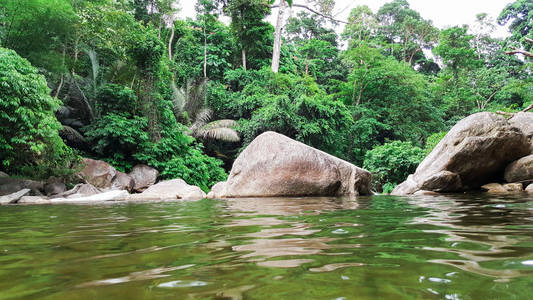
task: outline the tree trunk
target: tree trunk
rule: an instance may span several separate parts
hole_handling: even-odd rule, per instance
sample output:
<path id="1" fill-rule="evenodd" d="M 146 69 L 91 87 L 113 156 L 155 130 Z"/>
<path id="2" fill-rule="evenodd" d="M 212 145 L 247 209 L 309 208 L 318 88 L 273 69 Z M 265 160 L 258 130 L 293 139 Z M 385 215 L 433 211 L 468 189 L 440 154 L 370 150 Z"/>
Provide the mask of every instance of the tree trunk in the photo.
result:
<path id="1" fill-rule="evenodd" d="M 207 78 L 207 44 L 206 31 L 205 18 L 204 20 L 204 26 L 203 30 L 204 38 L 204 57 L 203 68 L 203 72 L 204 78 Z"/>
<path id="2" fill-rule="evenodd" d="M 272 60 L 272 67 L 271 65 L 272 72 L 277 73 L 279 70 L 280 59 L 281 45 L 282 40 L 281 39 L 283 24 L 284 19 L 283 19 L 285 11 L 287 7 L 287 2 L 284 0 L 280 0 L 280 4 L 278 9 L 278 13 L 276 25 L 274 35 L 274 40 Z"/>
<path id="3" fill-rule="evenodd" d="M 246 72 L 247 68 L 246 63 L 246 51 L 243 46 L 241 51 L 242 59 L 242 64 L 243 68 Z"/>
<path id="4" fill-rule="evenodd" d="M 172 23 L 171 34 L 170 39 L 169 37 L 168 49 L 169 59 L 172 60 L 172 44 L 174 37 L 175 32 L 174 23 Z"/>

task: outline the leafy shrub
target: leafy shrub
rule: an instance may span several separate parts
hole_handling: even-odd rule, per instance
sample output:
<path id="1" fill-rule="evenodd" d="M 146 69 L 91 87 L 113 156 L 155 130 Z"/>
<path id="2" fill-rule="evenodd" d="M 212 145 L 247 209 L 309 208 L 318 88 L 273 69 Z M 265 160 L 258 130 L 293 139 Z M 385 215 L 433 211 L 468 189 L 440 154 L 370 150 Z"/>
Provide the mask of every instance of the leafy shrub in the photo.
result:
<path id="1" fill-rule="evenodd" d="M 47 86 L 45 79 L 30 63 L 11 50 L 0 48 L 0 156 L 2 160 L 2 167 L 10 173 L 34 177 L 40 176 L 45 177 L 63 172 L 67 173 L 71 162 L 76 160 L 76 156 L 72 150 L 64 144 L 58 133 L 62 127 L 55 117 L 54 112 L 59 106 L 59 101 L 49 96 L 50 90 Z"/>
<path id="2" fill-rule="evenodd" d="M 141 145 L 139 151 L 133 156 L 139 161 L 147 164 L 159 170 L 163 179 L 181 178 L 190 184 L 196 185 L 207 192 L 211 186 L 220 181 L 226 180 L 227 175 L 222 167 L 222 161 L 203 154 L 201 146 L 195 142 L 194 138 L 183 134 L 187 128 L 179 124 L 176 129 L 170 134 L 157 142 L 147 142 Z"/>
<path id="3" fill-rule="evenodd" d="M 448 132 L 442 131 L 444 132 L 439 132 L 432 134 L 431 135 L 427 137 L 424 150 L 427 156 L 444 137 L 447 133 Z"/>
<path id="4" fill-rule="evenodd" d="M 381 188 L 385 194 L 393 190 L 394 186 L 405 180 L 409 174 L 413 173 L 420 162 L 424 159 L 425 155 L 424 149 L 414 146 L 409 142 L 395 141 L 376 147 L 366 153 L 363 167 L 374 174 L 374 182 L 377 188 Z"/>
<path id="5" fill-rule="evenodd" d="M 124 115 L 130 115 L 134 114 L 136 107 L 137 102 L 137 98 L 134 91 L 127 87 L 121 85 L 113 84 L 106 84 L 98 90 L 96 97 L 97 102 L 97 106 L 101 115 L 113 112 L 119 112 Z"/>

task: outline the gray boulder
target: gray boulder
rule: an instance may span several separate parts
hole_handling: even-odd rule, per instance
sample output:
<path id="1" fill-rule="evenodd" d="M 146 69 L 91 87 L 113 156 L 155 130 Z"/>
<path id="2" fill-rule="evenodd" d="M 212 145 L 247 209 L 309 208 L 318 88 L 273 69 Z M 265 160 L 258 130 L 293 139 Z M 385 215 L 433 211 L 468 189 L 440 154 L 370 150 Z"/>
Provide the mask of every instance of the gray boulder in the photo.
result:
<path id="1" fill-rule="evenodd" d="M 10 177 L 9 176 L 7 173 L 0 171 L 0 178 Z"/>
<path id="2" fill-rule="evenodd" d="M 401 195 L 412 194 L 419 190 L 428 190 L 438 192 L 455 192 L 478 188 L 483 184 L 501 176 L 507 164 L 528 154 L 530 149 L 529 141 L 520 129 L 511 125 L 504 117 L 493 113 L 481 112 L 472 115 L 458 122 L 418 167 L 413 175 L 410 175 L 408 179 L 394 189 L 392 195 Z"/>
<path id="3" fill-rule="evenodd" d="M 143 191 L 154 184 L 159 176 L 159 172 L 154 168 L 153 168 L 146 165 L 140 164 L 133 167 L 131 171 L 128 175 L 132 177 L 135 183 L 134 187 L 133 189 L 138 192 L 142 192 Z"/>
<path id="4" fill-rule="evenodd" d="M 80 171 L 79 176 L 83 179 L 88 183 L 98 188 L 107 188 L 111 187 L 114 178 L 116 174 L 115 168 L 110 165 L 106 162 L 100 160 L 96 160 L 87 158 L 83 158 L 82 163 L 85 167 Z"/>
<path id="5" fill-rule="evenodd" d="M 509 121 L 510 124 L 518 128 L 522 131 L 524 135 L 526 135 L 530 142 L 530 153 L 532 153 L 533 155 L 533 112 L 519 112 L 514 115 Z"/>
<path id="6" fill-rule="evenodd" d="M 95 187 L 90 184 L 78 184 L 69 190 L 52 196 L 49 198 L 74 198 L 88 196 L 99 194 L 103 191 Z"/>
<path id="7" fill-rule="evenodd" d="M 60 182 L 55 182 L 51 183 L 47 183 L 44 187 L 44 190 L 45 194 L 49 196 L 58 194 L 62 193 L 66 191 L 66 186 L 64 183 Z"/>
<path id="8" fill-rule="evenodd" d="M 127 174 L 117 171 L 115 178 L 113 180 L 111 187 L 112 189 L 127 190 L 128 192 L 132 192 L 134 188 L 135 184 L 135 182 L 133 178 Z"/>
<path id="9" fill-rule="evenodd" d="M 533 193 L 533 184 L 529 184 L 526 188 L 525 191 L 529 193 Z"/>
<path id="10" fill-rule="evenodd" d="M 297 196 L 350 196 L 371 194 L 370 188 L 371 174 L 367 171 L 357 167 L 352 164 L 275 132 L 265 132 L 254 139 L 235 161 L 229 176 L 226 182 L 216 184 L 208 195 L 213 198 Z"/>
<path id="11" fill-rule="evenodd" d="M 44 189 L 44 182 L 38 181 L 16 178 L 10 177 L 4 177 L 0 179 L 0 195 L 6 195 L 14 193 L 19 191 L 23 189 L 30 189 L 32 194 L 40 195 Z"/>
<path id="12" fill-rule="evenodd" d="M 2 196 L 0 198 L 0 205 L 3 205 L 12 203 L 16 203 L 20 198 L 24 196 L 30 192 L 30 189 L 24 189 L 19 191 L 8 195 Z"/>
<path id="13" fill-rule="evenodd" d="M 507 166 L 505 170 L 504 177 L 507 182 L 515 182 L 522 181 L 533 180 L 533 154 L 519 159 L 513 162 Z"/>
<path id="14" fill-rule="evenodd" d="M 173 200 L 177 199 L 186 200 L 200 200 L 206 197 L 206 195 L 199 187 L 187 184 L 184 180 L 180 179 L 175 179 L 171 180 L 162 181 L 156 184 L 151 186 L 140 194 L 133 194 L 128 197 L 129 200 Z"/>

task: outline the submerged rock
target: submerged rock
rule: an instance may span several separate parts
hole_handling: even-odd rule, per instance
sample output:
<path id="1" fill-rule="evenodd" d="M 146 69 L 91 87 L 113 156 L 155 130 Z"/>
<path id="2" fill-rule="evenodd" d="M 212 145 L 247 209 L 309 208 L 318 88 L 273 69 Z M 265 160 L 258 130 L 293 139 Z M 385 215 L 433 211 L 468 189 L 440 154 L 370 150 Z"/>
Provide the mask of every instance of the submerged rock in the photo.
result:
<path id="1" fill-rule="evenodd" d="M 0 205 L 3 205 L 12 203 L 16 203 L 20 198 L 24 196 L 30 192 L 30 191 L 31 190 L 26 188 L 14 193 L 0 197 Z"/>
<path id="2" fill-rule="evenodd" d="M 348 196 L 370 194 L 370 188 L 371 174 L 367 171 L 357 167 L 352 164 L 275 132 L 265 132 L 252 141 L 235 161 L 227 181 L 222 183 L 217 183 L 210 192 L 209 197 L 214 198 L 249 197 L 305 196 Z"/>
<path id="3" fill-rule="evenodd" d="M 140 194 L 133 194 L 128 197 L 129 200 L 173 200 L 177 199 L 186 200 L 198 200 L 202 199 L 206 197 L 206 195 L 199 187 L 187 184 L 184 180 L 180 179 L 174 179 L 170 180 L 162 181 L 156 184 L 151 186 Z"/>
<path id="4" fill-rule="evenodd" d="M 154 168 L 148 166 L 146 165 L 140 164 L 133 167 L 131 171 L 128 175 L 132 177 L 135 183 L 133 190 L 140 192 L 144 191 L 144 190 L 153 185 L 156 181 L 158 176 L 159 176 L 159 172 Z"/>
<path id="5" fill-rule="evenodd" d="M 85 167 L 80 171 L 79 175 L 90 184 L 98 188 L 107 188 L 111 187 L 114 178 L 116 174 L 115 168 L 110 165 L 106 162 L 100 160 L 96 160 L 87 158 L 83 158 L 82 163 Z"/>
<path id="6" fill-rule="evenodd" d="M 470 116 L 457 123 L 418 167 L 413 175 L 410 175 L 408 179 L 394 189 L 392 195 L 401 195 L 412 194 L 419 190 L 429 190 L 439 192 L 455 192 L 478 188 L 483 184 L 501 176 L 507 164 L 528 154 L 530 150 L 529 141 L 519 128 L 510 125 L 505 118 L 496 114 L 487 112 L 481 112 Z"/>
<path id="7" fill-rule="evenodd" d="M 505 170 L 504 177 L 507 182 L 513 182 L 522 181 L 533 180 L 533 154 L 519 159 L 513 162 L 507 166 Z"/>

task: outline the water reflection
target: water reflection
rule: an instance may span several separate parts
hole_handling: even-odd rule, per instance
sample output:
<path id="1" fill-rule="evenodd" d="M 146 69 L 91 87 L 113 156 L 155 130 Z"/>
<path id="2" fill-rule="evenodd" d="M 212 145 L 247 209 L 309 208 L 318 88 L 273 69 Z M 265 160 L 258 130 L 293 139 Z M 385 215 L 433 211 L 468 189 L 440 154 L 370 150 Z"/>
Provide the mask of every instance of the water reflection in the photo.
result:
<path id="1" fill-rule="evenodd" d="M 495 278 L 500 281 L 506 281 L 511 278 L 533 275 L 533 270 L 520 269 L 518 264 L 532 255 L 533 247 L 520 244 L 524 242 L 529 242 L 533 239 L 532 209 L 524 209 L 523 205 L 530 203 L 520 195 L 491 198 L 480 195 L 471 200 L 467 201 L 459 196 L 421 197 L 412 198 L 408 201 L 413 205 L 429 209 L 426 214 L 414 218 L 410 223 L 436 226 L 435 229 L 426 229 L 425 232 L 445 235 L 446 247 L 424 247 L 425 250 L 456 254 L 459 259 L 432 259 L 431 262 L 450 265 L 466 271 Z"/>
<path id="2" fill-rule="evenodd" d="M 356 198 L 338 198 L 318 197 L 314 198 L 259 198 L 231 199 L 227 201 L 228 209 L 236 219 L 226 225 L 230 227 L 245 226 L 259 226 L 261 230 L 243 235 L 252 239 L 243 245 L 232 246 L 232 251 L 245 252 L 239 257 L 256 263 L 260 266 L 272 267 L 294 268 L 306 263 L 313 262 L 313 259 L 270 259 L 279 257 L 324 254 L 324 250 L 348 247 L 354 248 L 359 246 L 355 244 L 345 245 L 332 245 L 327 243 L 337 240 L 336 238 L 328 237 L 308 237 L 320 231 L 319 229 L 311 229 L 311 225 L 294 219 L 283 219 L 278 216 L 317 215 L 326 211 L 345 209 L 356 210 L 359 206 Z M 255 216 L 266 216 L 273 215 L 277 217 L 252 217 Z"/>

